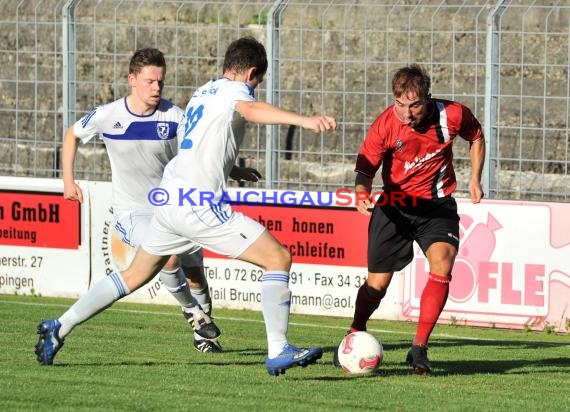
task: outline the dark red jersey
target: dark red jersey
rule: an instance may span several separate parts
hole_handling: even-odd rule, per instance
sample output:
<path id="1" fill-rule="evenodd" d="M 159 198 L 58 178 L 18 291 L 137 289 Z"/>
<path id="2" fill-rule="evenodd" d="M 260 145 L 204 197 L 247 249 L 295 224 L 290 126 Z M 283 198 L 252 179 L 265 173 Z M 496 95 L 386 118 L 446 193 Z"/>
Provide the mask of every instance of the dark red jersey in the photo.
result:
<path id="1" fill-rule="evenodd" d="M 473 142 L 483 138 L 482 126 L 472 113 L 470 109 L 457 102 L 439 99 L 432 99 L 434 109 L 416 130 L 401 121 L 394 112 L 394 105 L 389 106 L 372 124 L 358 154 L 355 171 L 373 179 L 381 164 L 382 166 L 383 191 L 397 191 L 420 198 L 431 199 L 452 195 L 456 187 L 456 179 L 452 163 L 453 157 L 452 144 L 457 135 L 468 141 Z"/>

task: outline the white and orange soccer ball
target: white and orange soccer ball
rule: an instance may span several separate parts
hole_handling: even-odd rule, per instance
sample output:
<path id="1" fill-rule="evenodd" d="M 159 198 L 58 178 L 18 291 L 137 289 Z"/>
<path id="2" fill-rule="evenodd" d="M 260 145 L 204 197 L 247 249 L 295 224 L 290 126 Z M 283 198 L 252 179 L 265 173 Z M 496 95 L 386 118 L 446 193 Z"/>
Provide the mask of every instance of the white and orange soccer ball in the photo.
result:
<path id="1" fill-rule="evenodd" d="M 350 333 L 343 338 L 338 348 L 338 360 L 345 373 L 350 374 L 362 374 L 372 372 L 378 369 L 383 359 L 383 348 L 381 342 L 374 336 L 368 332 L 360 331 Z"/>

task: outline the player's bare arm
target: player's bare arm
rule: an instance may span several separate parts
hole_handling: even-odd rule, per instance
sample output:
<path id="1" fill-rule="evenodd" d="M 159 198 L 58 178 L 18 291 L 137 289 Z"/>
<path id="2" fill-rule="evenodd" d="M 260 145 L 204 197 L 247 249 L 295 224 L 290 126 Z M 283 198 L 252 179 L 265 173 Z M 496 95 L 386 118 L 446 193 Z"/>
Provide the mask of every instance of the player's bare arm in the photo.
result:
<path id="1" fill-rule="evenodd" d="M 476 141 L 470 143 L 470 156 L 472 168 L 471 178 L 468 185 L 468 191 L 469 191 L 472 203 L 479 203 L 484 195 L 481 183 L 481 178 L 485 157 L 485 143 L 484 138 L 481 138 Z"/>
<path id="2" fill-rule="evenodd" d="M 371 210 L 372 204 L 370 199 L 370 195 L 372 190 L 373 179 L 370 178 L 358 172 L 355 179 L 355 187 L 356 205 L 358 212 L 364 215 L 369 216 L 371 215 Z"/>
<path id="3" fill-rule="evenodd" d="M 240 101 L 236 103 L 236 110 L 247 120 L 255 123 L 264 124 L 280 124 L 295 125 L 318 133 L 336 129 L 336 121 L 334 117 L 324 115 L 309 117 L 292 112 L 284 110 L 265 102 Z"/>
<path id="4" fill-rule="evenodd" d="M 83 199 L 82 191 L 78 184 L 75 182 L 74 175 L 74 164 L 79 142 L 74 134 L 73 126 L 70 126 L 67 130 L 64 137 L 62 148 L 62 164 L 63 172 L 64 194 L 64 198 L 70 200 L 76 200 L 82 203 Z"/>

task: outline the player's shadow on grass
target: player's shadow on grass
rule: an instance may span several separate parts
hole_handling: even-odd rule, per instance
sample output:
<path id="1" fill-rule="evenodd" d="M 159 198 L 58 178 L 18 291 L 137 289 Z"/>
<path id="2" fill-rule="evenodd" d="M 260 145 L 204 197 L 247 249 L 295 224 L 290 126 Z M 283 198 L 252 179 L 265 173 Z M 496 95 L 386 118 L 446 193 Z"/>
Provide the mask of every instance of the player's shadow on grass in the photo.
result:
<path id="1" fill-rule="evenodd" d="M 133 367 L 147 367 L 164 366 L 168 365 L 175 366 L 180 364 L 179 362 L 153 361 L 136 360 L 114 361 L 104 361 L 99 360 L 91 362 L 59 362 L 49 366 L 49 368 L 63 368 L 86 367 L 92 368 L 95 367 L 99 368 L 104 367 L 128 366 Z"/>
<path id="2" fill-rule="evenodd" d="M 390 344 L 382 343 L 383 350 L 386 352 L 386 351 L 390 351 L 408 349 L 410 348 L 410 342 L 401 342 L 403 343 L 394 344 Z M 338 349 L 338 346 L 332 346 L 328 345 L 330 346 L 321 346 L 321 349 L 322 347 L 324 353 L 331 353 L 331 354 Z"/>
<path id="3" fill-rule="evenodd" d="M 569 343 L 563 342 L 546 342 L 534 341 L 512 340 L 502 340 L 496 339 L 492 340 L 478 339 L 440 339 L 437 340 L 433 339 L 433 342 L 430 342 L 430 347 L 447 347 L 470 346 L 475 346 L 479 347 L 486 346 L 492 346 L 499 347 L 506 350 L 515 349 L 523 350 L 528 349 L 546 348 L 565 347 L 569 345 Z"/>
<path id="4" fill-rule="evenodd" d="M 241 355 L 246 355 L 261 356 L 265 357 L 267 355 L 267 351 L 262 349 L 256 348 L 257 349 L 249 348 L 244 348 L 246 349 L 235 348 L 229 349 L 225 347 L 223 349 L 223 353 L 229 354 L 229 353 Z"/>
<path id="5" fill-rule="evenodd" d="M 565 373 L 570 372 L 570 358 L 564 357 L 554 357 L 539 359 L 509 359 L 509 351 L 534 350 L 540 348 L 548 348 L 567 347 L 568 343 L 555 342 L 515 341 L 448 339 L 435 341 L 432 346 L 435 352 L 438 348 L 466 346 L 490 346 L 499 347 L 504 351 L 505 359 L 486 359 L 454 360 L 450 361 L 445 359 L 445 354 L 438 353 L 437 356 L 430 356 L 433 370 L 430 376 L 465 375 L 489 374 L 518 373 L 522 374 L 533 373 L 540 373 L 541 369 L 547 369 L 550 374 L 553 367 Z M 415 374 L 404 361 L 406 353 L 410 346 L 409 341 L 395 344 L 384 344 L 384 363 L 375 374 L 364 376 L 368 378 L 411 375 Z M 333 354 L 337 347 L 329 346 L 323 348 L 324 354 L 321 362 L 334 368 L 333 361 Z M 327 377 L 323 379 L 334 380 L 338 377 Z M 516 369 L 525 369 L 520 371 Z"/>
<path id="6" fill-rule="evenodd" d="M 462 375 L 511 373 L 531 373 L 524 370 L 517 372 L 516 369 L 527 368 L 532 368 L 532 373 L 540 373 L 540 368 L 550 368 L 555 367 L 566 373 L 570 372 L 570 358 L 564 357 L 553 357 L 538 359 L 533 356 L 520 358 L 521 351 L 534 351 L 538 349 L 568 347 L 566 342 L 546 342 L 511 340 L 479 340 L 457 339 L 443 339 L 435 341 L 431 349 L 451 347 L 453 348 L 474 346 L 474 352 L 471 360 L 446 360 L 444 355 L 438 356 L 438 360 L 431 358 L 434 369 L 433 375 L 448 375 L 457 374 Z M 477 349 L 483 347 L 489 347 L 488 352 L 492 351 L 493 346 L 502 352 L 503 359 L 491 359 L 477 358 L 481 352 Z M 513 359 L 512 351 L 516 351 L 518 359 Z"/>
<path id="7" fill-rule="evenodd" d="M 559 367 L 561 372 L 570 372 L 570 360 L 566 358 L 552 358 L 533 361 L 518 360 L 492 361 L 487 360 L 457 361 L 439 361 L 432 363 L 433 371 L 428 375 L 423 375 L 413 372 L 409 365 L 402 362 L 397 362 L 385 361 L 378 370 L 370 374 L 356 375 L 346 375 L 339 368 L 335 368 L 331 360 L 324 359 L 320 362 L 326 367 L 334 368 L 338 373 L 333 376 L 316 376 L 297 378 L 294 380 L 339 381 L 349 379 L 383 379 L 398 376 L 408 376 L 420 378 L 432 378 L 456 375 L 499 374 L 509 373 L 512 374 L 534 374 L 541 373 L 539 368 L 548 368 L 544 373 L 552 373 L 552 367 Z M 515 371 L 519 368 L 531 368 L 532 370 L 519 371 Z"/>
<path id="8" fill-rule="evenodd" d="M 105 361 L 83 362 L 67 362 L 57 363 L 48 367 L 53 368 L 69 368 L 80 367 L 99 368 L 125 366 L 134 367 L 152 367 L 179 366 L 182 362 L 131 360 L 124 361 Z M 207 367 L 223 366 L 227 367 L 228 364 L 244 366 L 252 365 L 253 366 L 264 365 L 264 358 L 257 357 L 251 358 L 243 358 L 243 360 L 233 360 L 229 362 L 227 358 L 223 358 L 218 354 L 206 354 L 207 357 L 192 359 L 186 358 L 185 361 L 188 366 L 209 366 Z"/>
<path id="9" fill-rule="evenodd" d="M 467 360 L 451 361 L 439 360 L 433 363 L 434 369 L 432 375 L 465 375 L 488 374 L 501 374 L 505 373 L 534 374 L 541 373 L 540 368 L 548 368 L 548 373 L 552 373 L 552 367 L 559 368 L 561 372 L 570 372 L 570 359 L 566 358 L 548 358 L 536 360 L 524 360 L 520 359 L 516 360 L 511 359 L 501 360 L 475 360 L 465 361 Z M 515 370 L 521 368 L 532 368 L 532 370 L 522 370 L 518 372 Z"/>

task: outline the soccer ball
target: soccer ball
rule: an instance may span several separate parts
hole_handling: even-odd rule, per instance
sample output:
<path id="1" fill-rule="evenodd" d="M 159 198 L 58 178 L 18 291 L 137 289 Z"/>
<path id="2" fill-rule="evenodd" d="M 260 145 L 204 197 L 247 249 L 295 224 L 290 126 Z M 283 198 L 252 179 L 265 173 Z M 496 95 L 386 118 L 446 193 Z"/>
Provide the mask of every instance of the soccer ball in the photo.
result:
<path id="1" fill-rule="evenodd" d="M 337 354 L 340 365 L 347 374 L 362 374 L 374 371 L 379 367 L 383 359 L 383 347 L 379 340 L 368 332 L 360 331 L 347 334 L 340 343 Z"/>

